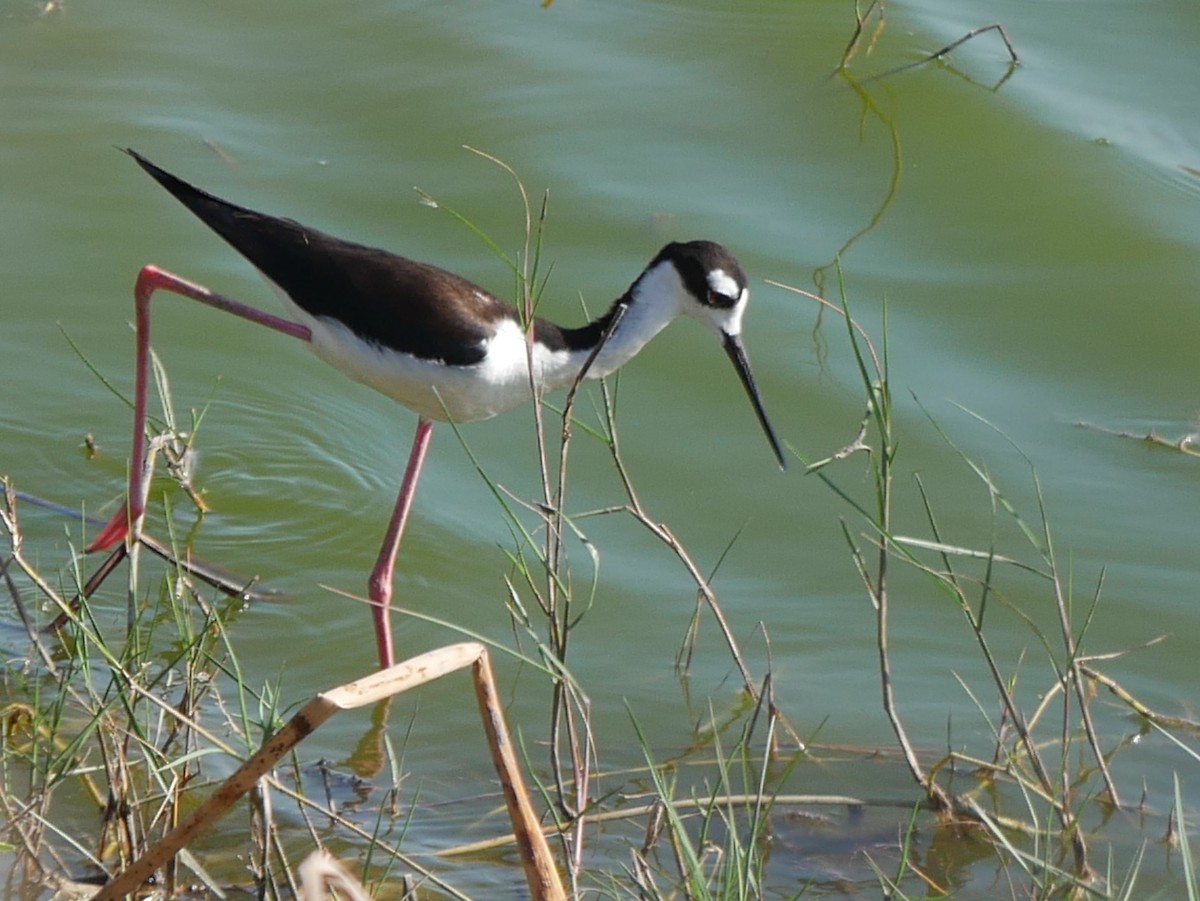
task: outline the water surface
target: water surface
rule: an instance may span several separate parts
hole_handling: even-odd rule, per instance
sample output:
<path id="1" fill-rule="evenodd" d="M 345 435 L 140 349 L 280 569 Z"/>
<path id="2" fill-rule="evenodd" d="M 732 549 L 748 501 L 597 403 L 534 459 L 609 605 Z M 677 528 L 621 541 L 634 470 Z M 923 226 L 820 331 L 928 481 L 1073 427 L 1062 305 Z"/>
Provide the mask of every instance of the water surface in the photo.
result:
<path id="1" fill-rule="evenodd" d="M 928 487 L 948 541 L 1030 558 L 1028 547 L 938 429 L 985 469 L 1030 522 L 1038 522 L 1039 485 L 1060 557 L 1083 606 L 1104 573 L 1103 595 L 1085 644 L 1090 654 L 1126 650 L 1165 634 L 1167 641 L 1109 663 L 1106 671 L 1150 705 L 1177 716 L 1193 713 L 1198 461 L 1113 434 L 1183 436 L 1195 428 L 1200 224 L 1197 11 L 1193 3 L 893 3 L 873 53 L 854 58 L 851 78 L 831 77 L 853 26 L 851 3 L 558 4 L 410 3 L 161 6 L 67 3 L 43 15 L 33 3 L 0 4 L 0 261 L 0 469 L 22 490 L 95 511 L 118 498 L 126 465 L 130 412 L 77 358 L 68 336 L 108 380 L 127 393 L 132 379 L 131 282 L 149 261 L 272 310 L 273 298 L 248 267 L 112 148 L 128 145 L 220 196 L 451 268 L 510 298 L 512 274 L 455 219 L 420 203 L 415 185 L 472 220 L 510 254 L 521 249 L 521 209 L 512 178 L 460 145 L 479 147 L 513 165 L 535 198 L 550 192 L 543 262 L 553 265 L 541 312 L 572 325 L 610 303 L 665 241 L 707 236 L 730 245 L 754 280 L 745 340 L 778 431 L 803 459 L 825 458 L 855 437 L 865 404 L 840 324 L 766 278 L 837 295 L 836 259 L 855 315 L 888 349 L 900 440 L 897 531 L 929 537 L 913 475 Z M 283 674 L 291 702 L 370 670 L 374 655 L 365 611 L 322 586 L 360 593 L 393 499 L 415 417 L 323 366 L 294 342 L 175 298 L 157 301 L 155 337 L 179 409 L 205 406 L 198 478 L 211 505 L 193 552 L 293 596 L 240 614 L 231 633 L 252 685 Z M 647 508 L 674 529 L 706 572 L 721 561 L 715 586 L 757 673 L 766 665 L 758 624 L 769 630 L 777 695 L 789 719 L 831 743 L 889 747 L 873 653 L 873 616 L 841 534 L 850 509 L 799 464 L 780 474 L 722 353 L 695 322 L 667 330 L 620 377 L 621 447 Z M 580 520 L 602 560 L 595 604 L 577 635 L 571 666 L 591 697 L 607 766 L 638 762 L 629 710 L 664 752 L 688 744 L 699 706 L 686 703 L 671 664 L 694 607 L 694 590 L 680 566 L 633 521 L 617 516 Z M 437 431 L 396 580 L 401 602 L 506 642 L 507 523 L 452 431 Z M 922 746 L 987 745 L 987 729 L 955 676 L 993 698 L 961 616 L 924 578 L 897 572 L 892 640 L 902 711 Z M 462 685 L 426 691 L 440 713 L 404 758 L 431 798 L 456 798 L 463 782 L 488 779 L 469 700 Z M 521 499 L 539 496 L 529 411 L 462 430 L 487 474 Z M 1117 757 L 1116 777 L 1163 814 L 1172 771 L 1189 769 L 1179 750 L 1154 734 Z M 621 487 L 602 448 L 581 436 L 571 462 L 571 513 L 622 503 Z M 693 698 L 733 705 L 738 682 L 709 621 L 688 687 Z M 983 35 L 941 63 L 862 83 L 990 21 L 1004 22 L 1023 61 L 1009 78 L 1001 42 Z M 1039 644 L 1016 617 L 998 614 L 992 639 L 1007 668 L 1031 654 L 1030 692 L 1046 688 Z M 29 511 L 25 523 L 45 567 L 64 565 L 64 521 Z M 1051 629 L 1055 618 L 1044 583 L 1012 576 L 1005 598 Z M 342 760 L 366 725 L 349 717 L 304 751 Z M 410 619 L 396 624 L 402 653 L 450 641 L 448 631 Z M 851 457 L 834 475 L 856 497 L 870 497 L 866 461 Z M 545 738 L 545 708 L 531 698 L 513 709 L 528 740 Z M 476 862 L 455 875 L 469 892 L 497 877 Z M 464 827 L 451 817 L 443 837 L 433 823 L 418 842 L 459 841 Z M 1111 740 L 1135 727 L 1103 700 Z M 796 791 L 834 788 L 800 768 Z M 4 645 L 14 663 L 27 652 L 15 629 Z M 580 581 L 590 579 L 588 554 L 574 548 Z M 894 774 L 878 778 L 897 794 L 913 790 Z M 859 770 L 839 788 L 868 792 Z M 89 433 L 101 450 L 91 459 L 80 448 Z"/>

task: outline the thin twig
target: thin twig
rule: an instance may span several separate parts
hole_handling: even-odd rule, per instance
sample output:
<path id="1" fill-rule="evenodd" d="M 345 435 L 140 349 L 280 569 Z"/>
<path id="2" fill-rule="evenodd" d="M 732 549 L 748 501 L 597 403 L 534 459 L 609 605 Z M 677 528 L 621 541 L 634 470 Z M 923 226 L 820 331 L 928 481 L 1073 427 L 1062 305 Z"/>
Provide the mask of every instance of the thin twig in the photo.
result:
<path id="1" fill-rule="evenodd" d="M 989 31 L 996 31 L 1000 36 L 1009 55 L 1009 68 L 1003 77 L 992 87 L 993 91 L 999 88 L 1011 75 L 1015 68 L 1020 62 L 1012 42 L 1006 30 L 998 23 L 993 23 L 973 29 L 949 44 L 914 62 L 903 65 L 865 79 L 864 84 L 876 81 L 942 59 L 965 42 Z"/>

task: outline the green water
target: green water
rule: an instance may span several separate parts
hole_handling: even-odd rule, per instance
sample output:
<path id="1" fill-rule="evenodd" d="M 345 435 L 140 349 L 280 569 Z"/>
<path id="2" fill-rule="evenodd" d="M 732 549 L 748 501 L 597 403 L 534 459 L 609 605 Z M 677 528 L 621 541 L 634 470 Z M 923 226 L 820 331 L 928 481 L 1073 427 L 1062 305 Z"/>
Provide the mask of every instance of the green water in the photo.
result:
<path id="1" fill-rule="evenodd" d="M 837 295 L 836 259 L 856 315 L 879 341 L 886 325 L 900 444 L 897 532 L 929 538 L 912 474 L 930 490 L 947 543 L 986 547 L 994 531 L 988 495 L 926 416 L 993 477 L 1030 523 L 1038 519 L 1035 471 L 1062 562 L 1084 607 L 1103 571 L 1105 586 L 1084 652 L 1125 651 L 1165 634 L 1167 641 L 1106 664 L 1106 671 L 1155 709 L 1194 717 L 1199 460 L 1110 434 L 1182 436 L 1196 428 L 1200 247 L 1200 10 L 1188 3 L 913 3 L 888 5 L 887 29 L 852 65 L 858 80 L 918 59 L 979 24 L 1002 21 L 1023 61 L 1009 79 L 1000 41 L 984 35 L 937 64 L 863 84 L 831 77 L 854 24 L 850 2 L 552 4 L 86 4 L 69 1 L 49 12 L 27 2 L 0 2 L 0 472 L 28 492 L 91 510 L 116 502 L 125 470 L 131 413 L 78 359 L 67 337 L 123 392 L 132 383 L 131 282 L 146 261 L 272 310 L 274 299 L 246 265 L 112 148 L 129 145 L 220 196 L 456 270 L 507 298 L 513 277 L 467 229 L 418 201 L 415 185 L 471 219 L 510 254 L 521 248 L 521 208 L 511 177 L 460 146 L 483 148 L 516 168 L 535 197 L 550 192 L 544 259 L 554 265 L 541 312 L 572 325 L 619 294 L 664 241 L 707 236 L 731 246 L 754 281 L 745 338 L 768 408 L 783 439 L 807 460 L 826 457 L 854 439 L 864 406 L 841 325 L 767 279 Z M 207 404 L 197 477 L 211 505 L 193 552 L 293 596 L 240 614 L 232 633 L 252 685 L 284 673 L 290 703 L 370 670 L 375 660 L 366 612 L 322 585 L 362 593 L 410 442 L 415 416 L 326 368 L 295 343 L 176 298 L 157 301 L 154 336 L 180 410 Z M 715 587 L 757 673 L 765 667 L 758 622 L 769 630 L 778 699 L 790 720 L 833 744 L 891 745 L 875 672 L 873 617 L 840 531 L 851 511 L 799 463 L 781 475 L 719 347 L 693 322 L 672 326 L 623 372 L 620 384 L 621 447 L 647 508 L 674 529 L 707 573 L 723 555 Z M 637 763 L 630 709 L 662 750 L 688 744 L 693 718 L 671 666 L 694 606 L 694 588 L 673 558 L 626 517 L 581 520 L 602 559 L 595 606 L 578 633 L 571 666 L 591 697 L 608 766 Z M 509 642 L 504 600 L 510 530 L 452 431 L 437 431 L 397 575 L 397 601 Z M 994 701 L 961 617 L 923 578 L 897 572 L 892 640 L 902 711 L 922 747 L 987 744 L 986 729 L 954 674 Z M 440 711 L 404 760 L 431 798 L 451 798 L 488 778 L 469 699 L 459 686 L 425 693 Z M 539 496 L 528 410 L 462 431 L 487 474 L 521 499 Z M 1148 785 L 1152 810 L 1164 815 L 1173 771 L 1195 800 L 1195 763 L 1154 733 L 1117 757 L 1114 774 L 1132 797 Z M 602 447 L 580 438 L 572 460 L 571 513 L 622 503 L 619 483 Z M 689 691 L 722 707 L 733 702 L 736 678 L 708 620 Z M 25 525 L 43 566 L 63 564 L 64 520 L 29 510 Z M 998 616 L 992 640 L 1006 665 L 1041 648 L 1015 617 Z M 365 724 L 351 717 L 313 738 L 304 755 L 344 759 Z M 1014 577 L 1006 596 L 1049 629 L 1054 617 L 1044 585 Z M 450 641 L 447 631 L 409 619 L 396 623 L 402 655 Z M 871 790 L 872 773 L 814 777 L 798 770 L 796 790 Z M 518 877 L 475 862 L 450 871 L 468 891 Z M 870 497 L 865 460 L 852 457 L 834 475 L 856 498 Z M 534 703 L 513 710 L 529 740 L 545 738 L 545 711 Z M 2 646 L 15 667 L 28 649 L 7 605 Z M 459 840 L 465 828 L 450 817 L 416 839 L 428 847 Z M 1010 517 L 998 515 L 998 550 L 1029 558 Z M 1111 741 L 1136 730 L 1116 705 L 1098 701 Z M 885 773 L 879 790 L 912 793 L 902 777 Z M 589 577 L 588 555 L 575 548 L 581 581 Z M 95 459 L 80 448 L 87 433 L 100 445 Z"/>

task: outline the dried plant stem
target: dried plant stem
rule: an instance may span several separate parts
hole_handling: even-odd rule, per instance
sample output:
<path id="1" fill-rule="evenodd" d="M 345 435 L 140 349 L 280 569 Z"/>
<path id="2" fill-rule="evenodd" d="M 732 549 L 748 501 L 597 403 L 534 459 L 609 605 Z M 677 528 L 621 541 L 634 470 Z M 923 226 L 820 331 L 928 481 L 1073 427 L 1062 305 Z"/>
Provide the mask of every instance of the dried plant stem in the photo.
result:
<path id="1" fill-rule="evenodd" d="M 515 831 L 522 837 L 519 843 L 534 899 L 565 899 L 546 841 L 537 825 L 511 745 L 487 660 L 487 648 L 472 641 L 435 650 L 364 678 L 317 695 L 214 792 L 192 815 L 101 889 L 93 901 L 114 901 L 138 888 L 266 775 L 283 756 L 337 712 L 369 705 L 468 666 L 474 667 L 477 694 L 492 755 L 503 785 Z"/>
<path id="2" fill-rule="evenodd" d="M 483 646 L 477 646 L 478 653 L 474 662 L 475 688 L 488 743 L 518 840 L 527 881 L 534 898 L 555 901 L 566 897 L 563 885 L 536 815 L 529 800 L 521 771 L 503 716 L 503 704 L 497 694 L 488 654 Z"/>
<path id="3" fill-rule="evenodd" d="M 855 27 L 840 60 L 838 71 L 843 70 L 857 53 L 867 29 L 868 22 L 872 15 L 876 16 L 877 22 L 869 40 L 867 51 L 869 53 L 885 27 L 885 20 L 883 12 L 884 0 L 871 0 L 865 12 L 860 10 L 857 1 L 855 5 Z"/>
<path id="4" fill-rule="evenodd" d="M 699 568 L 687 550 L 667 525 L 652 518 L 643 506 L 621 455 L 615 419 L 615 405 L 607 384 L 602 386 L 610 453 L 629 502 L 621 508 L 670 549 L 686 570 L 712 615 L 741 678 L 745 690 L 755 703 L 763 702 L 762 694 L 746 662 L 738 642 L 708 579 Z M 804 742 L 778 710 L 771 705 L 771 715 L 778 717 L 780 724 L 799 749 L 804 747 Z"/>

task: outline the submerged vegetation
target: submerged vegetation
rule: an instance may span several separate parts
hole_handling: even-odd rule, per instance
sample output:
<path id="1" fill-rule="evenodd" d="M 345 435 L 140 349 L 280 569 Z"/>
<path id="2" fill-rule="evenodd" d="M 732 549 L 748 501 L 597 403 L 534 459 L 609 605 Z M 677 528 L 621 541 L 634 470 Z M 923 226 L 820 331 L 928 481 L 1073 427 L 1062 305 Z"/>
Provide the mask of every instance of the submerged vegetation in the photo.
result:
<path id="1" fill-rule="evenodd" d="M 510 869 L 507 895 L 525 881 L 534 897 L 759 898 L 871 894 L 892 898 L 1200 898 L 1188 841 L 1190 816 L 1179 787 L 1194 781 L 1199 767 L 1178 775 L 1173 809 L 1151 809 L 1140 785 L 1119 785 L 1111 766 L 1140 734 L 1157 729 L 1183 747 L 1198 725 L 1150 710 L 1104 670 L 1108 659 L 1089 648 L 1088 626 L 1103 606 L 1103 575 L 1085 589 L 1058 548 L 1036 473 L 1029 467 L 1037 508 L 1032 516 L 931 416 L 927 423 L 981 489 L 985 543 L 964 541 L 938 519 L 938 478 L 915 476 L 907 493 L 883 321 L 880 345 L 852 318 L 849 305 L 809 295 L 856 364 L 864 410 L 860 431 L 844 449 L 806 466 L 846 507 L 839 529 L 874 616 L 875 669 L 894 744 L 888 748 L 833 748 L 791 723 L 770 666 L 757 671 L 711 582 L 712 561 L 699 561 L 643 503 L 619 447 L 617 381 L 603 382 L 598 415 L 578 416 L 574 389 L 557 409 L 538 399 L 534 427 L 542 496 L 516 500 L 475 464 L 506 517 L 511 539 L 504 582 L 515 640 L 503 647 L 458 629 L 465 642 L 345 686 L 330 686 L 298 712 L 284 707 L 286 673 L 261 686 L 249 685 L 229 634 L 254 587 L 191 562 L 187 541 L 172 532 L 162 545 L 147 537 L 98 564 L 78 554 L 53 562 L 26 547 L 20 522 L 25 503 L 9 485 L 0 516 L 5 542 L 0 561 L 7 601 L 28 628 L 28 654 L 5 667 L 0 772 L 8 891 L 15 896 L 86 895 L 122 872 L 157 896 L 242 889 L 261 897 L 339 896 L 496 897 L 457 886 L 451 859 L 497 860 Z M 619 773 L 601 770 L 607 739 L 594 728 L 591 697 L 604 686 L 580 684 L 569 664 L 597 584 L 593 549 L 567 498 L 570 451 L 580 439 L 604 444 L 625 496 L 598 515 L 623 516 L 669 551 L 696 590 L 696 616 L 676 660 L 686 672 L 708 621 L 717 629 L 745 704 L 735 711 L 707 708 L 682 754 L 664 756 L 630 710 L 645 766 Z M 486 781 L 466 787 L 464 795 L 494 839 L 431 849 L 425 803 L 405 771 L 405 748 L 436 730 L 437 710 L 421 710 L 406 724 L 389 723 L 389 696 L 415 672 L 450 676 L 459 667 L 473 668 L 474 692 L 463 681 L 462 703 L 482 708 L 479 748 L 490 747 L 504 788 L 502 802 Z M 978 722 L 948 724 L 946 735 L 913 735 L 902 714 L 909 701 L 891 653 L 892 613 L 911 597 L 935 598 L 941 615 L 961 618 L 977 667 L 956 677 L 978 712 Z M 372 726 L 352 754 L 365 774 L 352 778 L 310 754 L 301 741 L 338 710 L 371 705 Z M 183 493 L 160 479 L 155 497 L 198 497 L 186 463 L 200 417 L 181 427 L 161 367 L 156 368 L 164 413 L 150 437 Z M 544 719 L 519 722 L 520 739 L 510 737 L 486 662 L 489 656 L 515 657 L 522 664 L 521 696 L 544 700 Z M 544 281 L 539 266 L 544 203 L 535 216 L 523 189 L 526 243 L 512 267 L 525 320 L 532 318 Z M 891 798 L 856 792 L 799 792 L 797 786 L 852 784 L 864 764 L 902 775 Z M 1113 853 L 1104 828 L 1133 814 L 1144 837 L 1143 851 L 1127 858 Z M 1151 874 L 1145 850 L 1160 844 L 1168 863 Z M 214 827 L 225 801 L 250 812 Z M 1031 652 L 1000 652 L 1021 629 Z M 759 630 L 769 659 L 770 621 Z M 120 572 L 121 591 L 100 590 Z"/>

